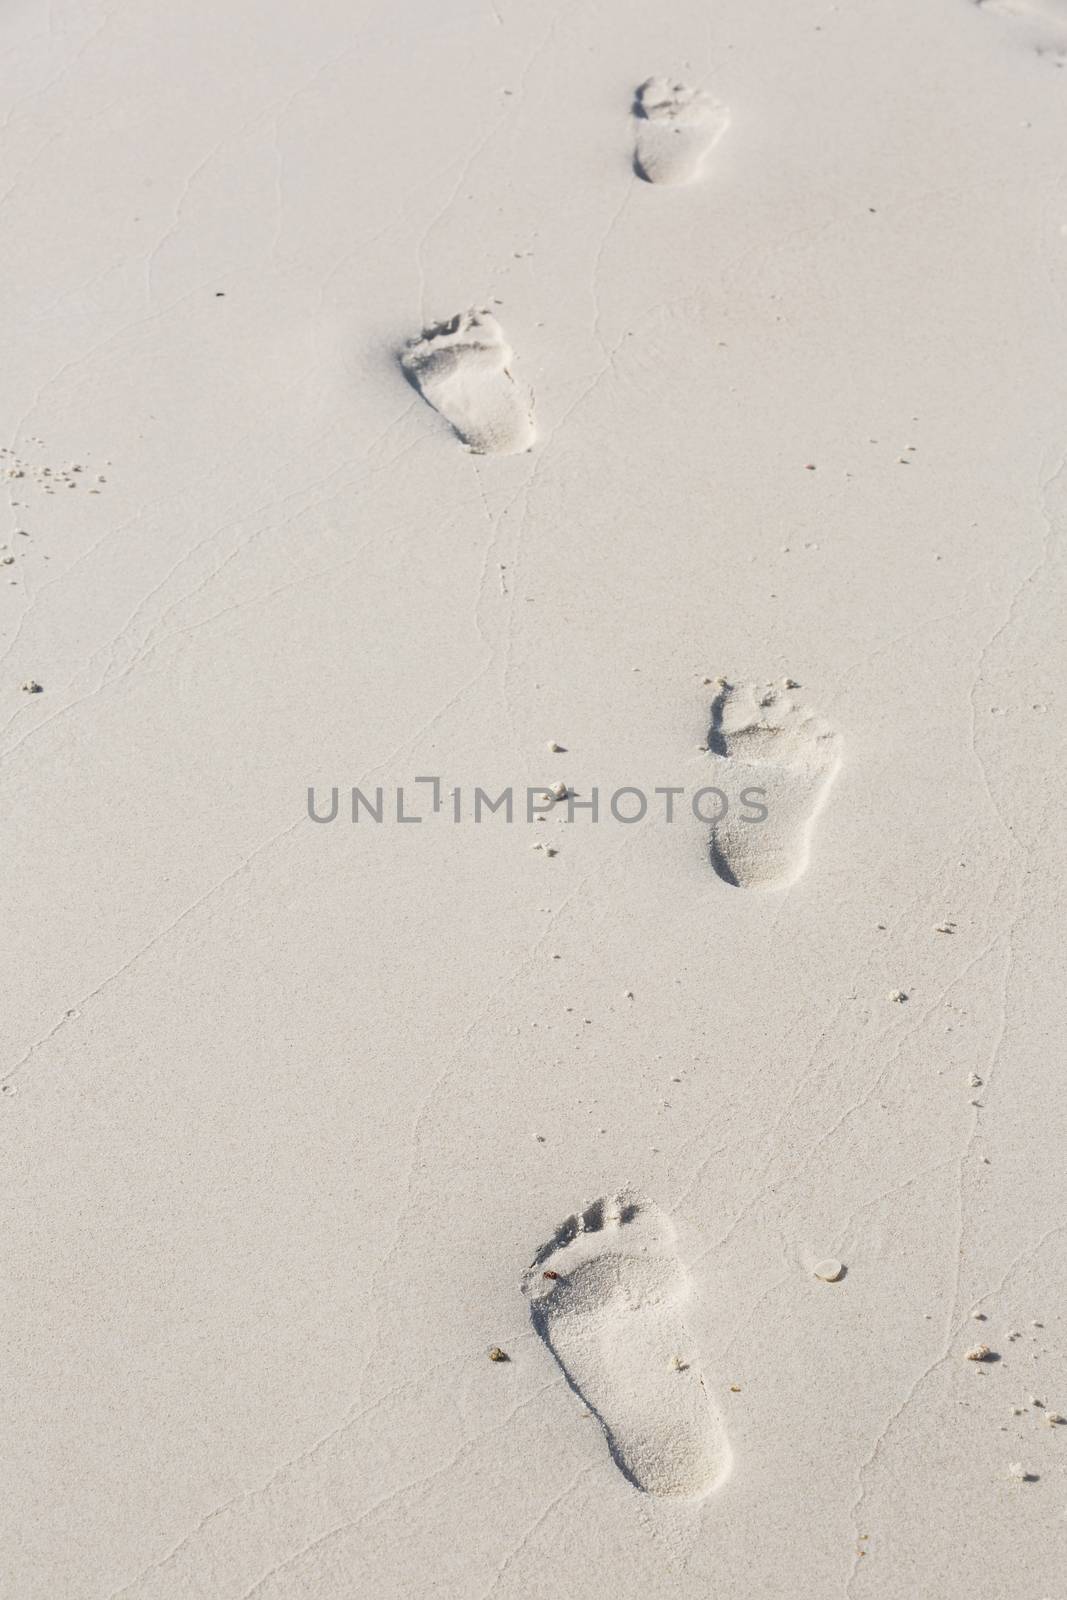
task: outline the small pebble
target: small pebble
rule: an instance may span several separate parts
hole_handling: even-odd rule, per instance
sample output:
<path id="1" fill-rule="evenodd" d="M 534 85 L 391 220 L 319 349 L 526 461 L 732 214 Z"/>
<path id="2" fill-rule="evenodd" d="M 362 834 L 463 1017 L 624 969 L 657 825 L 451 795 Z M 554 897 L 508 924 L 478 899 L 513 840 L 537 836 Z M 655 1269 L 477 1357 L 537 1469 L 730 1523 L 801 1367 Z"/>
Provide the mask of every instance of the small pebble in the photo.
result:
<path id="1" fill-rule="evenodd" d="M 1024 1482 L 1035 1481 L 1036 1475 L 1028 1471 L 1021 1462 L 1014 1462 L 1009 1464 L 1008 1471 L 1009 1476 L 1013 1479 Z"/>
<path id="2" fill-rule="evenodd" d="M 30 679 L 23 682 L 20 687 L 22 691 L 31 694 L 37 694 L 43 692 L 42 686 L 36 680 Z"/>
<path id="3" fill-rule="evenodd" d="M 965 1354 L 965 1359 L 974 1362 L 983 1362 L 989 1359 L 991 1352 L 990 1347 L 984 1344 L 980 1344 L 968 1350 Z"/>
<path id="4" fill-rule="evenodd" d="M 554 740 L 548 742 L 547 749 L 552 753 L 561 753 L 564 751 L 564 747 Z"/>
<path id="5" fill-rule="evenodd" d="M 843 1276 L 844 1266 L 842 1262 L 833 1258 L 828 1258 L 817 1263 L 813 1269 L 813 1276 L 825 1282 L 836 1282 Z"/>
<path id="6" fill-rule="evenodd" d="M 888 998 L 895 1003 L 901 1004 L 907 1002 L 909 996 L 907 992 L 898 989 L 891 991 Z"/>
<path id="7" fill-rule="evenodd" d="M 492 1346 L 488 1353 L 490 1360 L 494 1362 L 507 1362 L 511 1359 L 506 1352 L 499 1346 Z"/>

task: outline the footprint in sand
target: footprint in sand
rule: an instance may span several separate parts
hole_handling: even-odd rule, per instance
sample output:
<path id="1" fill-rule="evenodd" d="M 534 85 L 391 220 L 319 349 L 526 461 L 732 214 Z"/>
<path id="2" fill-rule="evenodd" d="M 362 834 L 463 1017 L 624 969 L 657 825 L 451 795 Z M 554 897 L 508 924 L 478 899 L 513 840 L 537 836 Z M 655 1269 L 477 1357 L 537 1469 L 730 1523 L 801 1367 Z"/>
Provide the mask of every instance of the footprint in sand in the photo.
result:
<path id="1" fill-rule="evenodd" d="M 1032 48 L 1039 54 L 1054 57 L 1058 66 L 1062 66 L 1067 54 L 1067 0 L 973 0 L 982 13 L 1008 19 L 1019 26 Z"/>
<path id="2" fill-rule="evenodd" d="M 494 315 L 485 309 L 471 309 L 424 331 L 419 338 L 411 341 L 399 358 L 405 374 L 427 402 L 442 415 L 472 452 L 483 454 L 512 454 L 530 450 L 535 438 L 531 395 L 511 374 L 512 352 Z"/>
<path id="3" fill-rule="evenodd" d="M 651 77 L 637 89 L 633 110 L 635 126 L 634 169 L 638 176 L 653 184 L 680 185 L 691 182 L 698 176 L 705 157 L 728 127 L 730 111 L 703 91 L 690 88 L 662 77 Z"/>
<path id="4" fill-rule="evenodd" d="M 717 784 L 729 798 L 729 809 L 713 829 L 710 845 L 711 862 L 720 878 L 733 886 L 769 888 L 785 886 L 799 877 L 807 864 L 814 821 L 824 803 L 840 763 L 837 735 L 797 702 L 790 690 L 769 685 L 731 685 L 720 679 L 720 690 L 713 702 L 707 744 L 714 760 L 729 762 L 729 770 Z M 760 809 L 767 815 L 757 820 Z"/>
<path id="5" fill-rule="evenodd" d="M 708 1402 L 698 1364 L 679 1309 L 689 1290 L 689 1277 L 675 1254 L 673 1224 L 654 1204 L 628 1192 L 597 1201 L 580 1214 L 568 1218 L 536 1256 L 523 1281 L 535 1328 L 550 1348 L 572 1388 L 601 1423 L 616 1465 L 636 1488 L 654 1495 L 701 1498 L 728 1476 L 731 1455 L 722 1430 Z"/>

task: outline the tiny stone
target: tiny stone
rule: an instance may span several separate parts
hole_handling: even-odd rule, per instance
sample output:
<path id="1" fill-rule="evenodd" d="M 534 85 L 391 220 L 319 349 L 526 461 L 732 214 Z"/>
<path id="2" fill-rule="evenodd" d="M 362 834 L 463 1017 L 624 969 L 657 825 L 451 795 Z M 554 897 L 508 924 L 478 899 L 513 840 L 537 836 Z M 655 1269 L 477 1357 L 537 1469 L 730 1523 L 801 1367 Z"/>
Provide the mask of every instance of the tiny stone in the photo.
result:
<path id="1" fill-rule="evenodd" d="M 567 786 L 564 782 L 560 781 L 552 788 L 551 792 L 554 799 L 558 801 L 567 798 L 568 792 Z"/>
<path id="2" fill-rule="evenodd" d="M 504 1350 L 498 1346 L 492 1346 L 488 1353 L 490 1360 L 494 1362 L 507 1362 L 511 1359 Z"/>
<path id="3" fill-rule="evenodd" d="M 1046 1415 L 1046 1421 L 1048 1425 L 1053 1426 L 1063 1425 L 1065 1419 L 1061 1414 L 1056 1412 L 1051 1412 Z"/>
<path id="4" fill-rule="evenodd" d="M 42 693 L 42 686 L 36 680 L 30 679 L 25 681 L 21 685 L 22 691 L 31 694 Z"/>
<path id="5" fill-rule="evenodd" d="M 782 680 L 782 687 L 788 690 L 796 689 L 800 687 L 798 681 L 788 677 L 787 677 Z"/>
<path id="6" fill-rule="evenodd" d="M 1008 1473 L 1010 1477 L 1018 1481 L 1026 1482 L 1035 1480 L 1036 1475 L 1028 1471 L 1021 1462 L 1012 1462 L 1008 1468 Z"/>
<path id="7" fill-rule="evenodd" d="M 7 566 L 8 565 L 14 564 L 15 558 L 12 554 L 6 554 L 2 557 L 0 557 L 0 564 Z"/>
<path id="8" fill-rule="evenodd" d="M 1043 1401 L 1032 1393 L 1028 1398 L 1030 1405 L 1043 1410 L 1044 1405 Z"/>
<path id="9" fill-rule="evenodd" d="M 965 1353 L 965 1359 L 974 1362 L 983 1362 L 987 1360 L 991 1354 L 990 1347 L 984 1344 L 980 1344 L 972 1348 Z"/>
<path id="10" fill-rule="evenodd" d="M 832 1258 L 828 1258 L 816 1264 L 813 1270 L 813 1275 L 822 1281 L 829 1282 L 836 1282 L 842 1277 L 844 1270 L 843 1262 Z"/>
<path id="11" fill-rule="evenodd" d="M 561 753 L 564 751 L 564 747 L 556 741 L 548 741 L 547 748 L 551 753 Z"/>
<path id="12" fill-rule="evenodd" d="M 982 1086 L 982 1078 L 977 1074 L 972 1072 L 969 1076 L 968 1083 L 970 1087 L 975 1088 Z"/>
<path id="13" fill-rule="evenodd" d="M 891 991 L 888 998 L 892 1001 L 899 1004 L 905 1003 L 909 998 L 908 993 L 898 989 Z"/>
<path id="14" fill-rule="evenodd" d="M 978 1311 L 974 1311 L 972 1314 L 972 1320 L 983 1321 L 987 1320 L 987 1316 L 984 1312 Z"/>

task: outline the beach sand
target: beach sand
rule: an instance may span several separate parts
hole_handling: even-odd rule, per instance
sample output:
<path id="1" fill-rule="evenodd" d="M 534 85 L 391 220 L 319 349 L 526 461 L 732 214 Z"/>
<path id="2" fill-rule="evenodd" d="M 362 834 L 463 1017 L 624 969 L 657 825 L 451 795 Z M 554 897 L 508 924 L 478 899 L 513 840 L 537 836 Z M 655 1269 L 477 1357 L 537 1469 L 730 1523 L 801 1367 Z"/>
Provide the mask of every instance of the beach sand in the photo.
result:
<path id="1" fill-rule="evenodd" d="M 14 1600 L 601 1600 L 830 1600 L 1049 1600 L 1062 1595 L 1067 1519 L 1067 1243 L 1061 984 L 1067 483 L 1067 8 L 1048 0 L 719 0 L 279 5 L 13 0 L 0 26 L 4 291 L 0 735 L 4 849 L 2 1593 Z"/>

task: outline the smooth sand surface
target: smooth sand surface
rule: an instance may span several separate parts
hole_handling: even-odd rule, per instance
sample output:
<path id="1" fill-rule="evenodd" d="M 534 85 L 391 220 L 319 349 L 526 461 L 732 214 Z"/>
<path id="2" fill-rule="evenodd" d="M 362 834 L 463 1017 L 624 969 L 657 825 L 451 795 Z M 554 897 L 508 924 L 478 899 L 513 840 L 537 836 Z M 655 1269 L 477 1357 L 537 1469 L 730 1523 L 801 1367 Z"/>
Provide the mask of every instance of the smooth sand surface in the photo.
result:
<path id="1" fill-rule="evenodd" d="M 1 20 L 4 514 L 0 574 L 3 998 L 0 1592 L 14 1600 L 708 1600 L 1061 1600 L 1067 1563 L 1067 1252 L 1062 959 L 1067 359 L 1067 8 L 1048 0 L 727 0 L 231 4 L 12 0 Z M 684 791 L 668 826 L 662 794 L 635 823 L 611 816 L 659 788 Z M 767 789 L 765 821 L 742 822 L 741 789 Z M 470 809 L 512 785 L 515 817 Z M 728 817 L 690 807 L 701 788 L 727 796 Z M 562 795 L 525 816 L 527 785 Z"/>

